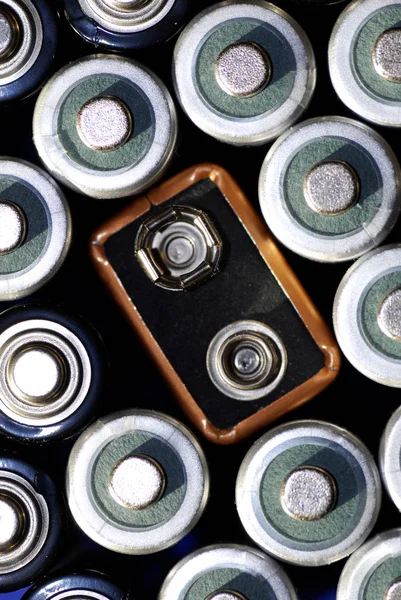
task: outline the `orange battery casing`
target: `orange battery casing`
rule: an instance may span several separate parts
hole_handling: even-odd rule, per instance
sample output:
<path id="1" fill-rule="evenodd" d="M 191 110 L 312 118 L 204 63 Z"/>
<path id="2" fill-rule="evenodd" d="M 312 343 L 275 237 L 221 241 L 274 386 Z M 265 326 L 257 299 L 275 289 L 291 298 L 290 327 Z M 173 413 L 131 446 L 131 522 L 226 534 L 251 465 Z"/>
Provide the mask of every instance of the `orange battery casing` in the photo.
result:
<path id="1" fill-rule="evenodd" d="M 314 397 L 330 384 L 338 374 L 340 363 L 340 353 L 334 338 L 296 276 L 274 242 L 264 224 L 232 177 L 222 168 L 213 164 L 206 163 L 189 168 L 139 197 L 95 231 L 91 239 L 90 252 L 96 270 L 108 288 L 163 375 L 182 408 L 192 422 L 210 441 L 220 444 L 231 444 L 248 436 Z M 251 414 L 228 427 L 217 426 L 197 401 L 195 389 L 190 392 L 188 382 L 183 381 L 172 364 L 174 356 L 168 357 L 135 304 L 135 298 L 130 296 L 109 257 L 106 246 L 113 237 L 158 206 L 162 205 L 206 178 L 210 180 L 218 189 L 253 242 L 254 247 L 295 309 L 322 356 L 322 364 L 314 374 L 265 406 L 258 408 Z M 192 291 L 175 292 L 163 290 L 174 301 L 175 294 L 192 294 Z M 143 272 L 144 278 L 150 287 L 154 285 Z M 131 261 L 135 261 L 133 239 Z M 189 331 L 183 331 L 183 336 L 189 336 Z M 228 399 L 234 404 L 239 400 Z M 238 314 L 238 320 L 244 317 Z M 207 281 L 201 286 L 208 286 Z"/>

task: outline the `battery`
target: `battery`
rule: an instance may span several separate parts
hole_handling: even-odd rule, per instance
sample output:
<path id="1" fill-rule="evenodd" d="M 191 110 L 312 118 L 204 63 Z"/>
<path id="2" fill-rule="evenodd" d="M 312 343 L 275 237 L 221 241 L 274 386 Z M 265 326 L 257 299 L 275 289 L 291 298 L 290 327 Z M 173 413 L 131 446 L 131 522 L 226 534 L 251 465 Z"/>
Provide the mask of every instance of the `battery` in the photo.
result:
<path id="1" fill-rule="evenodd" d="M 176 600 L 177 598 L 199 600 L 249 600 L 255 598 L 268 598 L 272 600 L 297 600 L 297 595 L 291 582 L 278 563 L 260 551 L 245 545 L 231 544 L 219 544 L 202 548 L 185 557 L 168 574 L 159 593 L 158 600 Z"/>
<path id="2" fill-rule="evenodd" d="M 190 12 L 190 3 L 186 0 L 64 0 L 64 6 L 66 17 L 75 31 L 84 39 L 95 46 L 118 52 L 151 47 L 170 38 L 181 28 Z"/>
<path id="3" fill-rule="evenodd" d="M 361 598 L 382 598 L 386 600 L 395 600 L 399 596 L 401 588 L 401 528 L 395 528 L 378 534 L 360 547 L 347 561 L 340 577 L 337 589 L 337 600 L 357 600 Z"/>
<path id="4" fill-rule="evenodd" d="M 285 424 L 271 430 L 258 439 L 246 455 L 240 467 L 236 485 L 236 505 L 241 522 L 249 536 L 265 551 L 286 562 L 304 566 L 319 566 L 332 563 L 349 555 L 363 543 L 374 526 L 381 505 L 381 486 L 379 473 L 372 456 L 363 443 L 351 433 L 331 423 L 313 420 L 304 420 Z"/>
<path id="5" fill-rule="evenodd" d="M 399 510 L 401 511 L 401 465 L 400 461 L 401 451 L 400 435 L 401 427 L 401 409 L 397 409 L 390 418 L 381 437 L 379 455 L 379 463 L 382 480 L 389 496 Z"/>
<path id="6" fill-rule="evenodd" d="M 205 163 L 187 169 L 134 201 L 96 230 L 91 239 L 91 255 L 95 268 L 153 359 L 182 408 L 192 422 L 208 440 L 220 444 L 234 443 L 255 432 L 316 395 L 334 380 L 340 368 L 340 355 L 334 339 L 258 216 L 232 177 L 221 166 Z"/>
<path id="7" fill-rule="evenodd" d="M 401 300 L 401 245 L 394 244 L 381 247 L 358 259 L 346 273 L 340 283 L 334 299 L 333 317 L 335 333 L 341 349 L 354 367 L 366 376 L 379 383 L 393 387 L 401 387 L 401 332 L 400 328 Z"/>
<path id="8" fill-rule="evenodd" d="M 401 31 L 399 27 L 401 16 L 401 3 L 390 0 L 357 0 L 350 3 L 340 15 L 334 27 L 329 44 L 329 66 L 332 83 L 341 101 L 361 117 L 371 122 L 386 126 L 400 127 L 401 90 L 399 84 L 401 80 L 400 58 L 401 54 Z"/>
<path id="9" fill-rule="evenodd" d="M 11 300 L 27 296 L 42 287 L 58 270 L 66 257 L 71 241 L 71 220 L 70 211 L 63 193 L 57 184 L 46 172 L 32 164 L 18 159 L 5 157 L 0 159 L 0 301 Z"/>
<path id="10" fill-rule="evenodd" d="M 75 443 L 71 452 L 67 469 L 67 493 L 70 510 L 78 525 L 94 541 L 108 549 L 125 554 L 150 554 L 164 549 L 176 543 L 194 527 L 204 510 L 209 495 L 209 476 L 205 456 L 193 434 L 182 424 L 169 416 L 153 411 L 131 409 L 112 414 L 100 419 L 88 428 Z"/>
<path id="11" fill-rule="evenodd" d="M 48 0 L 1 0 L 0 10 L 0 103 L 12 101 L 27 96 L 35 91 L 41 85 L 48 75 L 56 52 L 58 33 L 58 19 L 54 8 Z"/>
<path id="12" fill-rule="evenodd" d="M 23 596 L 23 600 L 67 600 L 65 599 L 74 600 L 82 599 L 89 600 L 128 600 L 128 595 L 121 587 L 104 575 L 96 571 L 83 571 L 70 573 L 49 577 L 28 590 Z"/>
<path id="13" fill-rule="evenodd" d="M 0 593 L 20 589 L 30 584 L 50 567 L 55 557 L 60 543 L 64 520 L 63 508 L 54 483 L 44 472 L 13 456 L 1 455 L 0 461 Z"/>
<path id="14" fill-rule="evenodd" d="M 82 429 L 92 417 L 97 405 L 108 386 L 108 362 L 106 350 L 99 335 L 88 323 L 78 316 L 63 310 L 30 304 L 13 307 L 0 314 L 0 431 L 5 435 L 25 443 L 36 442 L 40 443 L 70 436 Z"/>
<path id="15" fill-rule="evenodd" d="M 400 168 L 396 157 L 384 139 L 369 127 L 356 121 L 341 117 L 325 117 L 308 120 L 295 126 L 281 136 L 273 145 L 267 154 L 260 173 L 259 184 L 259 195 L 261 210 L 270 229 L 281 242 L 295 252 L 307 258 L 323 262 L 335 262 L 353 259 L 372 249 L 382 242 L 393 227 L 399 215 L 401 204 L 400 181 Z"/>
<path id="16" fill-rule="evenodd" d="M 173 77 L 177 96 L 184 110 L 192 121 L 202 130 L 220 141 L 236 145 L 255 145 L 262 144 L 278 136 L 298 119 L 307 107 L 312 96 L 315 84 L 315 62 L 312 48 L 306 35 L 293 18 L 279 8 L 262 0 L 231 0 L 211 6 L 199 13 L 183 30 L 175 46 L 173 68 Z"/>
<path id="17" fill-rule="evenodd" d="M 56 73 L 43 88 L 36 103 L 33 120 L 33 137 L 39 156 L 50 173 L 61 182 L 75 191 L 96 198 L 118 198 L 140 192 L 161 176 L 171 160 L 175 146 L 177 129 L 175 108 L 169 92 L 162 82 L 145 67 L 133 60 L 111 55 L 92 55 L 69 64 Z"/>

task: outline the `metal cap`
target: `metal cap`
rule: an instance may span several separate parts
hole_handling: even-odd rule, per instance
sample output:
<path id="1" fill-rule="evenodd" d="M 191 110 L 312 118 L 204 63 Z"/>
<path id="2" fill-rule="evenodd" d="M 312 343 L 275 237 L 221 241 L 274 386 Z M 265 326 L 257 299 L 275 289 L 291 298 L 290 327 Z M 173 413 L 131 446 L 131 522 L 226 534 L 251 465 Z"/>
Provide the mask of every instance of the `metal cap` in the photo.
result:
<path id="1" fill-rule="evenodd" d="M 401 353 L 401 347 L 397 337 L 398 325 L 397 319 L 399 296 L 397 283 L 390 284 L 390 290 L 386 291 L 386 277 L 394 278 L 397 272 L 401 283 L 401 245 L 387 245 L 374 250 L 354 263 L 341 280 L 334 299 L 333 314 L 334 329 L 341 349 L 353 366 L 370 379 L 392 387 L 401 387 L 401 362 L 393 357 Z M 373 297 L 369 293 L 373 286 L 385 286 L 382 291 L 378 290 Z M 364 301 L 369 296 L 370 300 Z"/>
<path id="2" fill-rule="evenodd" d="M 221 51 L 217 59 L 215 66 L 216 79 L 223 90 L 229 94 L 236 97 L 250 97 L 256 94 L 264 88 L 269 82 L 271 75 L 271 64 L 268 54 L 258 44 L 247 42 L 239 42 L 230 45 Z"/>
<path id="3" fill-rule="evenodd" d="M 270 596 L 276 600 L 297 600 L 297 595 L 291 582 L 279 564 L 274 560 L 258 550 L 245 545 L 226 544 L 203 547 L 182 559 L 170 572 L 164 582 L 159 594 L 159 600 L 175 600 L 179 597 L 186 598 L 192 592 L 198 592 L 197 597 L 201 597 L 207 600 L 252 600 L 252 598 L 266 598 Z"/>
<path id="4" fill-rule="evenodd" d="M 310 521 L 320 520 L 324 517 L 331 511 L 335 504 L 337 493 L 336 483 L 331 475 L 323 469 L 309 466 L 302 466 L 291 471 L 282 484 L 281 495 L 281 502 L 284 509 L 289 515 L 296 519 Z"/>
<path id="5" fill-rule="evenodd" d="M 309 104 L 315 85 L 315 64 L 313 50 L 305 33 L 289 15 L 279 8 L 262 0 L 247 0 L 239 2 L 220 2 L 201 11 L 184 29 L 177 41 L 174 52 L 173 79 L 177 96 L 184 110 L 197 127 L 220 141 L 236 145 L 260 145 L 278 136 L 298 119 Z M 285 89 L 280 91 L 280 99 L 275 102 L 277 82 L 290 74 L 278 71 L 287 59 L 292 64 L 288 68 L 294 77 Z M 234 31 L 215 43 L 210 40 L 223 32 L 234 23 L 239 27 L 249 25 L 249 29 L 242 33 Z M 257 39 L 252 39 L 251 28 L 258 31 Z M 282 46 L 273 54 L 279 39 Z"/>
<path id="6" fill-rule="evenodd" d="M 384 78 L 394 82 L 401 82 L 401 29 L 396 28 L 386 30 L 380 35 L 376 41 L 373 52 L 373 60 L 375 68 L 378 74 Z"/>
<path id="7" fill-rule="evenodd" d="M 383 482 L 389 496 L 399 511 L 401 511 L 401 408 L 398 408 L 392 415 L 387 423 L 381 438 L 379 452 L 379 462 L 380 470 Z"/>
<path id="8" fill-rule="evenodd" d="M 313 210 L 319 213 L 327 215 L 337 215 L 342 213 L 352 207 L 358 199 L 359 193 L 359 180 L 353 168 L 344 161 L 322 161 L 315 165 L 309 170 L 304 179 L 304 193 L 306 201 Z"/>
<path id="9" fill-rule="evenodd" d="M 250 401 L 267 396 L 278 386 L 284 375 L 287 367 L 287 354 L 286 349 L 281 339 L 273 329 L 261 322 L 249 320 L 233 322 L 220 330 L 211 341 L 208 348 L 206 359 L 206 364 L 209 375 L 213 383 L 222 393 L 231 398 L 238 400 Z"/>
<path id="10" fill-rule="evenodd" d="M 399 575 L 394 579 L 401 556 L 401 528 L 395 528 L 376 535 L 359 548 L 347 561 L 342 571 L 337 588 L 337 600 L 356 600 L 360 598 L 368 597 L 373 593 L 379 600 L 392 600 L 399 597 L 400 587 L 400 579 Z M 383 589 L 383 597 L 377 594 Z"/>
<path id="11" fill-rule="evenodd" d="M 110 600 L 110 596 L 90 589 L 84 588 L 80 589 L 76 587 L 73 589 L 59 592 L 53 594 L 53 588 L 51 592 L 50 591 L 52 600 Z M 35 585 L 35 591 L 38 592 L 40 591 Z"/>
<path id="12" fill-rule="evenodd" d="M 71 215 L 64 195 L 54 180 L 43 170 L 27 162 L 9 158 L 0 158 L 0 180 L 4 185 L 4 199 L 0 199 L 0 301 L 12 300 L 30 295 L 45 284 L 58 270 L 66 257 L 71 240 Z M 27 200 L 15 198 L 11 203 L 7 196 L 15 186 L 22 186 L 21 196 L 26 190 Z M 43 222 L 35 238 L 30 236 L 35 224 L 40 223 L 39 214 L 43 214 L 40 218 Z M 36 249 L 40 242 L 43 248 Z M 35 201 L 30 201 L 29 194 Z M 11 269 L 8 261 L 12 261 Z M 4 226 L 3 216 L 7 227 Z"/>
<path id="13" fill-rule="evenodd" d="M 401 288 L 397 288 L 391 292 L 383 299 L 378 312 L 378 324 L 382 331 L 389 337 L 396 340 L 401 341 Z"/>
<path id="14" fill-rule="evenodd" d="M 401 127 L 400 109 L 401 105 L 401 94 L 398 88 L 393 82 L 399 82 L 401 75 L 399 59 L 401 55 L 399 21 L 391 12 L 398 9 L 399 5 L 391 0 L 354 0 L 345 8 L 336 21 L 329 42 L 329 68 L 332 84 L 341 101 L 359 116 L 376 124 L 393 127 Z M 387 28 L 392 20 L 395 26 Z"/>
<path id="15" fill-rule="evenodd" d="M 85 15 L 107 30 L 116 33 L 130 34 L 143 31 L 154 26 L 165 18 L 175 3 L 175 0 L 79 0 L 80 6 Z"/>
<path id="16" fill-rule="evenodd" d="M 104 547 L 125 554 L 148 554 L 162 550 L 177 542 L 193 528 L 203 512 L 209 493 L 209 475 L 204 455 L 198 443 L 190 431 L 176 420 L 158 412 L 132 409 L 111 414 L 99 420 L 88 428 L 77 440 L 71 452 L 67 469 L 67 492 L 69 507 L 77 523 L 89 537 Z"/>
<path id="17" fill-rule="evenodd" d="M 3 7 L 0 7 L 0 63 L 4 63 L 16 50 L 20 36 L 18 21 L 14 14 Z"/>
<path id="18" fill-rule="evenodd" d="M 42 48 L 43 38 L 42 22 L 38 12 L 31 0 L 2 0 L 0 10 L 0 85 L 7 85 L 19 79 L 29 71 L 36 61 Z"/>
<path id="19" fill-rule="evenodd" d="M 38 555 L 46 540 L 49 528 L 49 511 L 45 500 L 42 495 L 36 492 L 29 482 L 15 473 L 8 471 L 0 470 L 0 575 L 10 573 L 18 570 L 29 564 Z"/>
<path id="20" fill-rule="evenodd" d="M 157 76 L 136 61 L 118 56 L 100 54 L 89 56 L 69 64 L 56 73 L 43 88 L 36 103 L 33 120 L 33 132 L 34 142 L 41 159 L 51 174 L 68 187 L 80 193 L 96 198 L 119 198 L 138 193 L 150 185 L 162 175 L 172 158 L 176 142 L 177 131 L 176 114 L 172 99 L 167 89 Z M 104 89 L 104 93 L 95 95 L 77 106 L 68 105 L 79 86 L 85 99 L 93 92 L 89 82 L 97 81 Z M 123 98 L 108 95 L 108 88 L 104 82 L 104 77 L 112 77 L 118 89 L 124 89 Z M 67 145 L 71 136 L 76 136 L 76 146 L 77 156 L 72 161 Z M 61 112 L 68 121 L 68 130 L 58 130 Z M 61 134 L 66 131 L 67 138 Z"/>
<path id="21" fill-rule="evenodd" d="M 102 96 L 93 98 L 86 102 L 81 107 L 77 114 L 77 128 L 79 136 L 82 140 L 89 148 L 100 151 L 109 151 L 117 149 L 127 141 L 131 134 L 133 122 L 131 113 L 125 103 L 119 98 L 112 96 Z"/>
<path id="22" fill-rule="evenodd" d="M 112 472 L 109 482 L 109 492 L 116 501 L 121 505 L 127 508 L 135 510 L 140 510 L 148 507 L 157 502 L 162 495 L 165 488 L 165 474 L 160 464 L 151 457 L 142 455 L 132 455 L 124 458 L 117 463 Z"/>
<path id="23" fill-rule="evenodd" d="M 0 255 L 9 253 L 20 247 L 24 240 L 27 226 L 26 218 L 22 210 L 16 204 L 2 200 L 0 200 Z"/>
<path id="24" fill-rule="evenodd" d="M 17 502 L 10 496 L 0 494 L 0 552 L 9 552 L 18 542 L 23 534 L 25 522 L 25 516 Z"/>
<path id="25" fill-rule="evenodd" d="M 236 505 L 241 522 L 248 534 L 261 548 L 285 562 L 306 566 L 318 566 L 331 563 L 349 555 L 364 542 L 374 525 L 380 509 L 381 499 L 380 477 L 372 456 L 362 442 L 349 432 L 333 424 L 314 420 L 292 422 L 272 429 L 255 442 L 246 455 L 239 470 L 236 486 Z M 352 498 L 353 511 L 347 507 Z"/>
<path id="26" fill-rule="evenodd" d="M 401 596 L 401 582 L 400 580 L 396 580 L 388 585 L 384 595 L 384 600 L 398 600 Z"/>
<path id="27" fill-rule="evenodd" d="M 65 419 L 76 411 L 86 399 L 92 377 L 92 368 L 86 348 L 74 333 L 65 327 L 50 320 L 33 319 L 24 321 L 3 330 L 0 334 L 0 410 L 15 421 L 32 426 L 44 426 L 56 424 Z"/>
<path id="28" fill-rule="evenodd" d="M 135 254 L 141 266 L 152 282 L 161 287 L 173 290 L 183 290 L 203 282 L 217 272 L 222 250 L 222 240 L 213 223 L 205 212 L 190 206 L 173 205 L 161 210 L 144 221 L 138 231 L 135 242 Z"/>
<path id="29" fill-rule="evenodd" d="M 221 591 L 215 592 L 209 595 L 206 599 L 207 600 L 247 600 L 244 595 L 234 591 L 230 590 L 223 590 Z"/>
<path id="30" fill-rule="evenodd" d="M 351 119 L 340 117 L 321 117 L 305 121 L 295 126 L 282 135 L 270 148 L 263 163 L 259 178 L 259 202 L 265 220 L 269 228 L 282 243 L 296 253 L 310 259 L 323 262 L 339 262 L 353 259 L 370 250 L 382 242 L 393 228 L 400 213 L 400 167 L 396 157 L 385 140 L 369 127 Z"/>

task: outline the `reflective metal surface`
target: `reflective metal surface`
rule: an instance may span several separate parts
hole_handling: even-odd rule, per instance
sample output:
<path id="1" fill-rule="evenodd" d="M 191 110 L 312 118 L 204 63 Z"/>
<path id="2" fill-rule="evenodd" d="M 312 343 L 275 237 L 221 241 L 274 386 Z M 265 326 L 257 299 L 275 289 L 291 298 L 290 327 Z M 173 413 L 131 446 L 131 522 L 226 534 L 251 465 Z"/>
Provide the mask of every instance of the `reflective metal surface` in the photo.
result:
<path id="1" fill-rule="evenodd" d="M 69 458 L 66 477 L 68 503 L 73 516 L 77 523 L 88 536 L 102 546 L 116 552 L 133 555 L 157 552 L 174 544 L 192 529 L 203 513 L 209 494 L 209 474 L 203 451 L 190 430 L 176 420 L 164 414 L 154 411 L 130 409 L 105 416 L 94 423 L 75 442 Z M 94 466 L 106 447 L 114 442 L 118 443 L 124 436 L 135 435 L 145 435 L 151 445 L 153 437 L 160 444 L 166 444 L 166 449 L 179 456 L 185 475 L 185 488 L 177 510 L 170 516 L 152 525 L 133 526 L 122 525 L 117 517 L 106 514 L 95 498 L 93 491 L 94 482 L 93 477 Z M 140 510 L 131 511 L 137 514 L 145 510 L 152 510 L 154 506 L 144 507 L 145 494 L 149 498 L 149 492 L 160 491 L 160 476 L 156 476 L 157 485 L 146 486 L 143 494 L 138 495 L 130 485 L 126 486 L 115 478 L 113 483 L 117 485 L 119 503 L 127 501 L 141 504 Z M 127 459 L 121 465 L 131 471 L 132 464 L 127 457 L 123 457 Z M 149 464 L 142 464 L 149 475 Z M 110 486 L 110 479 L 106 484 Z"/>
<path id="2" fill-rule="evenodd" d="M 0 255 L 11 252 L 18 248 L 22 243 L 26 234 L 26 219 L 22 210 L 15 203 L 4 201 L 0 201 Z"/>
<path id="3" fill-rule="evenodd" d="M 159 23 L 168 13 L 176 0 L 79 0 L 79 3 L 84 13 L 104 28 L 113 32 L 122 33 L 132 33 L 142 31 Z"/>
<path id="4" fill-rule="evenodd" d="M 401 341 L 401 289 L 396 289 L 388 294 L 383 300 L 379 309 L 378 318 L 378 324 L 382 331 L 388 336 L 396 340 Z"/>
<path id="5" fill-rule="evenodd" d="M 108 96 L 92 98 L 83 105 L 78 112 L 77 117 L 77 130 L 83 142 L 89 147 L 95 150 L 104 151 L 108 151 L 117 149 L 125 143 L 131 135 L 132 127 L 132 117 L 130 111 L 123 101 L 116 97 Z"/>
<path id="6" fill-rule="evenodd" d="M 271 328 L 264 324 L 256 321 L 245 320 L 235 322 L 221 329 L 211 341 L 207 352 L 206 361 L 209 376 L 216 387 L 227 396 L 234 399 L 248 401 L 263 397 L 267 395 L 278 386 L 286 370 L 287 362 L 287 354 L 283 343 L 278 335 Z"/>
<path id="7" fill-rule="evenodd" d="M 3 18 L 1 30 L 5 37 L 0 45 L 0 85 L 8 84 L 22 77 L 33 65 L 37 59 L 43 42 L 43 32 L 42 23 L 38 12 L 31 0 L 2 0 L 1 5 Z"/>
<path id="8" fill-rule="evenodd" d="M 401 82 L 401 29 L 395 28 L 383 32 L 376 41 L 373 52 L 373 61 L 377 73 L 386 79 L 396 82 Z"/>
<path id="9" fill-rule="evenodd" d="M 297 519 L 310 521 L 319 520 L 328 514 L 333 507 L 337 496 L 336 485 L 331 475 L 323 469 L 305 466 L 297 468 L 289 474 L 283 483 L 281 491 L 281 502 L 283 507 L 290 516 Z"/>
<path id="10" fill-rule="evenodd" d="M 341 161 L 327 161 L 316 164 L 306 175 L 304 181 L 304 190 L 305 198 L 309 206 L 317 212 L 328 215 L 336 215 L 341 213 L 353 206 L 358 199 L 359 193 L 359 184 L 357 176 L 354 170 L 347 164 Z"/>
<path id="11" fill-rule="evenodd" d="M 131 455 L 121 460 L 114 468 L 109 483 L 109 492 L 116 501 L 124 507 L 136 510 L 140 510 L 154 504 L 161 496 L 165 487 L 165 476 L 162 468 L 158 462 L 148 456 L 140 455 Z"/>
<path id="12" fill-rule="evenodd" d="M 17 19 L 11 12 L 0 6 L 0 61 L 3 62 L 15 51 L 19 41 L 19 27 Z"/>
<path id="13" fill-rule="evenodd" d="M 219 55 L 216 62 L 215 69 L 216 78 L 219 84 L 224 91 L 233 96 L 240 97 L 250 97 L 262 90 L 267 85 L 271 75 L 271 67 L 270 60 L 267 54 L 261 47 L 256 44 L 247 42 L 241 42 L 231 45 L 224 49 Z"/>
<path id="14" fill-rule="evenodd" d="M 0 335 L 0 409 L 12 419 L 25 424 L 40 426 L 55 424 L 72 414 L 84 402 L 92 377 L 92 370 L 87 351 L 82 343 L 74 333 L 56 322 L 45 320 L 27 320 L 5 329 Z"/>
<path id="15" fill-rule="evenodd" d="M 174 205 L 166 209 L 162 209 L 143 223 L 138 231 L 135 242 L 135 250 L 136 256 L 146 274 L 156 285 L 173 290 L 183 290 L 203 282 L 217 272 L 222 250 L 222 240 L 216 228 L 206 213 L 190 206 Z"/>
<path id="16" fill-rule="evenodd" d="M 49 512 L 46 502 L 43 497 L 34 490 L 30 483 L 18 475 L 9 471 L 0 470 L 0 560 L 0 575 L 18 570 L 32 561 L 40 551 L 47 537 L 49 526 Z"/>

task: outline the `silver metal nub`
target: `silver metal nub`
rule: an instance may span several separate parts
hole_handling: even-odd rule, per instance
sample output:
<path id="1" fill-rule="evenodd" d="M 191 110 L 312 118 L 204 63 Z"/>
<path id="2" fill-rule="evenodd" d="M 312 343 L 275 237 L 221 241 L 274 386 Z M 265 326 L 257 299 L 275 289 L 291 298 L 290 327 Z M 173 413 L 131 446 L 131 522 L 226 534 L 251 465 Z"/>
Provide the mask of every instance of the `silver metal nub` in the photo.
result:
<path id="1" fill-rule="evenodd" d="M 238 42 L 230 45 L 223 50 L 217 58 L 215 66 L 215 73 L 216 79 L 220 87 L 227 93 L 236 97 L 249 97 L 254 95 L 261 91 L 268 83 L 271 77 L 271 63 L 268 55 L 258 44 L 250 42 Z"/>
<path id="2" fill-rule="evenodd" d="M 332 476 L 324 470 L 316 467 L 304 466 L 294 470 L 288 475 L 283 483 L 281 491 L 281 502 L 284 509 L 289 515 L 296 519 L 301 520 L 312 521 L 319 520 L 328 514 L 335 505 L 337 494 L 336 484 Z"/>
<path id="3" fill-rule="evenodd" d="M 109 96 L 93 97 L 81 107 L 77 114 L 77 130 L 80 137 L 84 144 L 95 150 L 102 151 L 107 151 L 114 150 L 122 146 L 129 138 L 132 132 L 132 116 L 129 109 L 123 101 L 116 97 Z"/>
<path id="4" fill-rule="evenodd" d="M 3 61 L 8 59 L 13 53 L 18 45 L 19 37 L 19 27 L 18 22 L 14 15 L 10 12 L 1 7 L 0 10 L 0 63 Z"/>
<path id="5" fill-rule="evenodd" d="M 0 493 L 0 552 L 6 552 L 13 548 L 20 538 L 23 530 L 24 522 L 24 516 L 16 501 L 9 497 Z"/>
<path id="6" fill-rule="evenodd" d="M 151 2 L 153 0 L 103 0 L 106 5 L 112 8 L 129 11 L 139 10 Z"/>
<path id="7" fill-rule="evenodd" d="M 70 330 L 54 321 L 33 319 L 19 322 L 0 332 L 0 410 L 15 421 L 29 425 L 38 426 L 54 425 L 75 412 L 86 398 L 92 376 L 92 370 L 87 350 L 78 337 Z"/>
<path id="8" fill-rule="evenodd" d="M 401 580 L 397 580 L 393 582 L 387 587 L 387 588 L 384 594 L 383 600 L 400 600 L 401 598 Z"/>
<path id="9" fill-rule="evenodd" d="M 245 596 L 242 594 L 238 592 L 230 590 L 221 590 L 223 591 L 218 591 L 213 593 L 206 598 L 205 600 L 247 600 Z"/>
<path id="10" fill-rule="evenodd" d="M 378 323 L 380 328 L 387 336 L 399 341 L 401 341 L 401 288 L 397 288 L 388 294 L 383 300 L 380 306 L 378 314 Z"/>
<path id="11" fill-rule="evenodd" d="M 32 486 L 29 482 L 17 474 L 10 471 L 0 471 L 0 575 L 18 570 L 31 562 L 39 552 L 46 540 L 49 528 L 49 513 L 47 505 L 44 499 Z"/>
<path id="12" fill-rule="evenodd" d="M 345 162 L 339 161 L 324 161 L 312 167 L 306 175 L 304 181 L 304 192 L 305 198 L 309 206 L 315 211 L 323 214 L 332 215 L 340 214 L 355 204 L 359 196 L 359 180 L 353 168 Z"/>
<path id="13" fill-rule="evenodd" d="M 13 251 L 19 247 L 24 240 L 26 233 L 26 219 L 22 210 L 14 203 L 2 200 L 0 203 L 0 254 L 6 254 Z"/>
<path id="14" fill-rule="evenodd" d="M 65 370 L 61 357 L 57 355 L 56 350 L 46 345 L 34 345 L 24 348 L 13 357 L 10 365 L 9 374 L 20 394 L 20 396 L 26 398 L 28 402 L 36 403 L 45 402 L 52 398 L 59 390 L 64 382 Z"/>
<path id="15" fill-rule="evenodd" d="M 385 31 L 377 38 L 373 50 L 373 61 L 376 72 L 384 78 L 394 82 L 401 82 L 401 28 L 393 28 Z"/>
<path id="16" fill-rule="evenodd" d="M 165 488 L 166 479 L 163 469 L 157 461 L 150 457 L 143 455 L 131 455 L 118 462 L 112 471 L 109 482 L 109 492 L 113 499 L 123 506 L 130 509 L 139 510 L 146 508 L 159 500 L 162 495 Z"/>
<path id="17" fill-rule="evenodd" d="M 252 375 L 257 372 L 261 362 L 261 358 L 256 349 L 248 346 L 243 346 L 235 350 L 233 354 L 233 360 L 232 360 L 235 371 L 243 377 L 248 377 L 246 376 Z"/>
<path id="18" fill-rule="evenodd" d="M 115 33 L 125 33 L 129 34 L 144 30 L 155 25 L 159 22 L 166 16 L 173 6 L 176 0 L 79 0 L 80 7 L 87 17 L 94 20 L 99 25 Z"/>
<path id="19" fill-rule="evenodd" d="M 0 85 L 7 85 L 17 80 L 30 70 L 37 59 L 41 50 L 43 41 L 43 28 L 41 18 L 32 0 L 1 0 L 0 7 Z"/>
<path id="20" fill-rule="evenodd" d="M 176 420 L 155 411 L 131 409 L 105 416 L 93 424 L 78 438 L 71 452 L 67 468 L 67 491 L 69 507 L 77 523 L 89 537 L 104 547 L 125 554 L 150 554 L 164 549 L 175 543 L 191 530 L 203 512 L 209 494 L 209 475 L 204 455 L 197 441 L 189 430 Z M 106 486 L 103 504 L 97 500 L 96 491 L 97 481 Z M 96 468 L 106 453 L 108 470 Z M 170 481 L 171 486 L 163 498 L 164 487 Z M 149 447 L 149 452 L 139 453 L 141 448 Z M 179 485 L 180 491 L 176 502 L 174 496 Z M 103 508 L 104 502 L 109 506 L 106 514 Z M 107 450 L 112 441 L 114 449 Z M 176 472 L 178 459 L 180 473 Z M 121 512 L 121 506 L 125 507 L 125 512 Z"/>
<path id="21" fill-rule="evenodd" d="M 206 363 L 209 376 L 216 387 L 227 396 L 239 400 L 254 400 L 267 395 L 278 385 L 284 375 L 287 365 L 287 358 L 285 346 L 277 334 L 269 327 L 261 322 L 244 320 L 231 323 L 219 331 L 210 342 L 206 358 Z"/>

